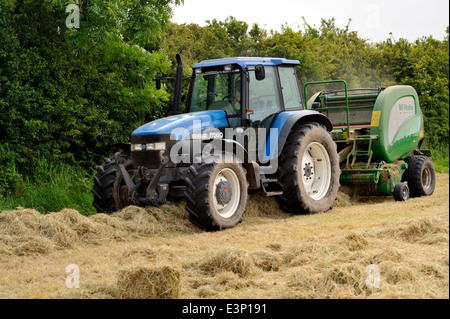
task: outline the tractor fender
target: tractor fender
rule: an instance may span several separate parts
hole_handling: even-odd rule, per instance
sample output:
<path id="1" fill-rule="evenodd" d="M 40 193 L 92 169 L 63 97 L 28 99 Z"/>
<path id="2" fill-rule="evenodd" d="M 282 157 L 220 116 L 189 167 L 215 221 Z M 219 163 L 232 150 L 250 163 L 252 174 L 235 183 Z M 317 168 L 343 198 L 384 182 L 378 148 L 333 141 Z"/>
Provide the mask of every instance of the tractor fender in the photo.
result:
<path id="1" fill-rule="evenodd" d="M 250 157 L 248 152 L 242 144 L 234 140 L 228 139 L 218 139 L 206 142 L 203 142 L 202 151 L 204 145 L 207 144 L 214 145 L 215 148 L 220 146 L 220 149 L 222 152 L 231 153 L 235 156 L 238 162 L 242 164 L 242 165 L 246 171 L 248 186 L 249 189 L 257 189 L 261 187 L 260 178 L 260 172 L 259 165 Z M 193 156 L 195 157 L 199 155 L 198 154 Z"/>
<path id="2" fill-rule="evenodd" d="M 323 114 L 316 111 L 308 110 L 303 110 L 301 111 L 295 111 L 283 112 L 279 114 L 273 123 L 272 128 L 273 129 L 277 129 L 274 134 L 278 134 L 278 136 L 272 136 L 272 130 L 271 131 L 267 140 L 265 160 L 269 160 L 278 158 L 283 150 L 286 141 L 294 126 L 312 122 L 322 124 L 330 133 L 333 128 L 331 121 Z M 271 145 L 270 141 L 276 141 L 277 147 Z"/>

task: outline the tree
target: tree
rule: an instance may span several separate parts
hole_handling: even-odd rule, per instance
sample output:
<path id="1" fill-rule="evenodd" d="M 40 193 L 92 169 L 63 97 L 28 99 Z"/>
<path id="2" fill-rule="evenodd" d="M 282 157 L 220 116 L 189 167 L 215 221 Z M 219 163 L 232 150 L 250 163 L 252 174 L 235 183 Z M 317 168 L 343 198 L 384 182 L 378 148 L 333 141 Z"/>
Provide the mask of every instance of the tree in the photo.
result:
<path id="1" fill-rule="evenodd" d="M 67 2 L 62 0 L 2 0 L 0 14 L 0 151 L 17 154 L 13 156 L 2 157 L 1 167 L 14 167 L 26 175 L 31 175 L 39 157 L 52 161 L 64 160 L 90 169 L 112 151 L 110 145 L 123 141 L 128 141 L 130 133 L 138 126 L 164 114 L 164 109 L 169 97 L 165 91 L 157 91 L 152 80 L 157 72 L 164 72 L 171 66 L 166 56 L 159 48 L 160 35 L 169 22 L 171 15 L 171 3 L 178 5 L 182 1 L 176 0 L 125 1 L 111 0 L 106 2 L 98 0 L 80 1 L 80 29 L 68 29 L 65 24 L 68 15 L 65 11 Z"/>

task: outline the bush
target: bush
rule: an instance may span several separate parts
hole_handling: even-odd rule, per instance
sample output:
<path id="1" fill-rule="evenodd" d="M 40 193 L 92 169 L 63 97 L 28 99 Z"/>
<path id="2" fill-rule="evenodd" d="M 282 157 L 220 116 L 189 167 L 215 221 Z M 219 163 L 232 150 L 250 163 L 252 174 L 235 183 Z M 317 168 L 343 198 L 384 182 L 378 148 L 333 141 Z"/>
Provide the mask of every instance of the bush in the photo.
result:
<path id="1" fill-rule="evenodd" d="M 55 164 L 42 159 L 37 159 L 37 164 L 33 176 L 21 176 L 14 168 L 10 172 L 10 177 L 15 179 L 14 182 L 9 182 L 8 187 L 0 196 L 0 211 L 5 210 L 12 210 L 18 207 L 33 208 L 42 213 L 56 212 L 66 208 L 76 209 L 81 213 L 87 215 L 95 213 L 95 210 L 92 205 L 93 197 L 91 193 L 92 183 L 91 174 L 83 168 L 61 163 Z M 3 173 L 1 180 L 3 184 Z"/>

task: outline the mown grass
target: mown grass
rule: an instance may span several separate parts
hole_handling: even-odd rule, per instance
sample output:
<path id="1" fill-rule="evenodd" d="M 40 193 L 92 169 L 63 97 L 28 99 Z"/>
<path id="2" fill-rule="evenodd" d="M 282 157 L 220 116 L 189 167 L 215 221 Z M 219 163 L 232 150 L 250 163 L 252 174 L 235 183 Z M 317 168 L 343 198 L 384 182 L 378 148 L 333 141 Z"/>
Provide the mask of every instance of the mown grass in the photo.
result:
<path id="1" fill-rule="evenodd" d="M 22 177 L 22 180 L 17 183 L 17 187 L 13 190 L 10 190 L 5 194 L 0 195 L 0 211 L 15 209 L 18 207 L 31 208 L 35 209 L 42 213 L 46 213 L 59 211 L 65 208 L 71 208 L 76 210 L 85 215 L 89 215 L 96 212 L 92 205 L 93 197 L 91 193 L 92 183 L 91 175 L 82 168 L 61 163 L 57 164 L 53 163 L 49 163 L 44 160 L 40 160 L 38 165 L 30 177 Z"/>

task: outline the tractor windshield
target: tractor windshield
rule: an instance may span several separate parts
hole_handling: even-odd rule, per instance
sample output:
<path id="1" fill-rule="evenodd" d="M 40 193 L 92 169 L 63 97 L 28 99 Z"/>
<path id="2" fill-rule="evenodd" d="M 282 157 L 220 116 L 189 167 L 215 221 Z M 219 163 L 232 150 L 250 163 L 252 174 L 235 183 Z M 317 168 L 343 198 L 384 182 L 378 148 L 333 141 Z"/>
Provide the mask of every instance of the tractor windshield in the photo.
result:
<path id="1" fill-rule="evenodd" d="M 197 69 L 191 90 L 191 95 L 189 109 L 190 112 L 194 112 L 210 110 L 224 110 L 227 114 L 227 116 L 237 116 L 241 114 L 241 100 L 240 96 L 241 86 L 241 81 L 240 70 L 220 71 L 208 71 L 201 73 Z"/>

